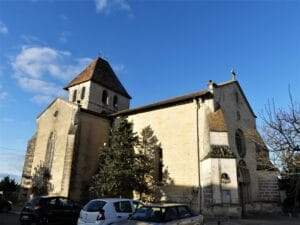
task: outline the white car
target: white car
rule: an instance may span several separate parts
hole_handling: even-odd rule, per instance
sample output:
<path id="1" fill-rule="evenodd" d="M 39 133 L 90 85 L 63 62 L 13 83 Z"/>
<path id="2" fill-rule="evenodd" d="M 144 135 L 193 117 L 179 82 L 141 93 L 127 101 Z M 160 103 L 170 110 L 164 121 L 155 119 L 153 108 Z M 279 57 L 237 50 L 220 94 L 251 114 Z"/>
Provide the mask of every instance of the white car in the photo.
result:
<path id="1" fill-rule="evenodd" d="M 77 225 L 97 225 L 99 224 L 104 225 L 110 225 L 113 223 L 120 222 L 128 219 L 128 217 L 134 213 L 143 203 L 129 199 L 119 198 L 108 198 L 106 199 L 96 199 L 92 200 L 85 205 L 81 211 L 78 220 Z"/>

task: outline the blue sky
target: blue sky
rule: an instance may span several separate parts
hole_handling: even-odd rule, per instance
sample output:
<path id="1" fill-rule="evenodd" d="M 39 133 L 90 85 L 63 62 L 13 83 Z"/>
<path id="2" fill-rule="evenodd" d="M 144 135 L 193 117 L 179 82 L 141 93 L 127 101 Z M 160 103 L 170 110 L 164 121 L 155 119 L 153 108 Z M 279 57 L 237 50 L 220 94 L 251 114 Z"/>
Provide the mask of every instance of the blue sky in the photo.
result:
<path id="1" fill-rule="evenodd" d="M 35 118 L 52 99 L 59 95 L 65 95 L 61 88 L 92 59 L 100 55 L 109 60 L 133 99 L 131 105 L 136 106 L 205 88 L 209 79 L 219 82 L 230 79 L 230 72 L 233 67 L 237 70 L 239 80 L 255 112 L 259 114 L 268 100 L 274 98 L 280 107 L 287 105 L 288 85 L 290 85 L 295 97 L 299 97 L 300 91 L 297 85 L 300 81 L 300 2 L 271 2 L 221 1 L 215 2 L 193 1 L 134 1 L 118 0 L 74 1 L 0 1 L 0 174 L 20 175 L 27 141 L 35 131 Z"/>

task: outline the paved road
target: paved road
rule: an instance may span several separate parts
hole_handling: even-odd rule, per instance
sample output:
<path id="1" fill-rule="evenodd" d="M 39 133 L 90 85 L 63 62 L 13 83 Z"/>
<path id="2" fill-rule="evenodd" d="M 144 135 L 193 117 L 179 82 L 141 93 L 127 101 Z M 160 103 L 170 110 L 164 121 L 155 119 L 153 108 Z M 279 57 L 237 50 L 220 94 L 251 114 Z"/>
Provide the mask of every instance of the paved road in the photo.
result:
<path id="1" fill-rule="evenodd" d="M 239 220 L 232 220 L 228 221 L 224 220 L 221 221 L 221 225 L 300 225 L 300 218 L 295 218 L 289 219 L 285 217 L 285 218 L 280 217 L 280 218 L 257 219 Z M 18 215 L 11 213 L 8 214 L 0 213 L 0 225 L 19 225 L 18 216 Z M 218 225 L 218 221 L 216 220 L 209 220 L 211 221 L 205 223 L 205 225 Z"/>
<path id="2" fill-rule="evenodd" d="M 10 213 L 1 213 L 0 211 L 0 225 L 19 225 L 19 224 L 18 217 L 19 219 L 18 215 Z"/>

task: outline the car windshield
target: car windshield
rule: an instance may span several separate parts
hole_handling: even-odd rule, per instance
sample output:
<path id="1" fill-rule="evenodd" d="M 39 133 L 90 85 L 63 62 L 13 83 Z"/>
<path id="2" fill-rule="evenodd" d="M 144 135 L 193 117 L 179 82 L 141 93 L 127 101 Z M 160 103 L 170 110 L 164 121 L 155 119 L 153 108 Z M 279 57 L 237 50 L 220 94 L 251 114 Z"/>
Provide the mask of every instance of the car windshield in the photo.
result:
<path id="1" fill-rule="evenodd" d="M 165 208 L 157 207 L 142 207 L 138 209 L 137 210 L 129 219 L 132 220 L 142 221 L 153 222 L 163 222 L 164 220 Z"/>
<path id="2" fill-rule="evenodd" d="M 92 200 L 94 201 L 91 201 L 87 204 L 84 206 L 83 210 L 89 212 L 99 212 L 102 208 L 103 210 L 103 208 L 106 203 L 105 201 L 96 200 Z"/>
<path id="3" fill-rule="evenodd" d="M 27 207 L 34 206 L 38 204 L 41 198 L 39 197 L 35 197 L 37 198 L 34 198 L 30 200 L 27 202 L 26 202 L 25 206 Z"/>

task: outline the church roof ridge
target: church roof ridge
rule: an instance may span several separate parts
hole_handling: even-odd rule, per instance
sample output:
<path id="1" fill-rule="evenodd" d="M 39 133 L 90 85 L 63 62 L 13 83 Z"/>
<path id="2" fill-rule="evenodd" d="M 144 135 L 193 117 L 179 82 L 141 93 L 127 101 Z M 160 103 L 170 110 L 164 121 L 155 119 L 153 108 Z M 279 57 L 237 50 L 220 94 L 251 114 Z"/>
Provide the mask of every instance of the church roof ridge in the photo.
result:
<path id="1" fill-rule="evenodd" d="M 70 81 L 66 87 L 63 89 L 67 90 L 71 87 L 78 84 L 88 81 L 92 81 L 112 90 L 126 97 L 131 99 L 131 97 L 126 90 L 116 75 L 109 63 L 104 59 L 100 57 L 98 57 L 95 59 L 80 72 L 74 79 Z"/>
<path id="2" fill-rule="evenodd" d="M 37 119 L 39 119 L 42 115 L 43 114 L 58 100 L 60 100 L 68 104 L 70 104 L 74 106 L 78 106 L 78 105 L 65 99 L 62 97 L 56 97 L 55 99 L 51 101 L 47 107 L 42 111 L 40 112 L 36 118 Z"/>
<path id="3" fill-rule="evenodd" d="M 175 97 L 153 103 L 146 105 L 130 109 L 123 110 L 115 113 L 111 114 L 111 116 L 117 116 L 134 114 L 134 113 L 147 111 L 172 105 L 191 100 L 196 98 L 205 97 L 212 97 L 212 93 L 210 91 L 206 90 L 201 90 L 203 91 L 199 91 L 188 94 Z"/>
<path id="4" fill-rule="evenodd" d="M 233 84 L 235 83 L 238 87 L 243 97 L 244 98 L 247 105 L 249 109 L 255 118 L 257 118 L 257 117 L 248 100 L 243 90 L 238 81 L 239 80 L 231 80 L 223 82 L 215 85 L 217 85 L 217 87 L 220 87 L 228 85 Z"/>

